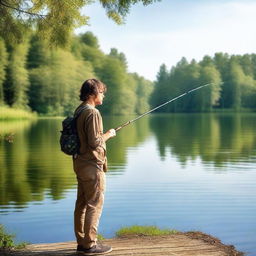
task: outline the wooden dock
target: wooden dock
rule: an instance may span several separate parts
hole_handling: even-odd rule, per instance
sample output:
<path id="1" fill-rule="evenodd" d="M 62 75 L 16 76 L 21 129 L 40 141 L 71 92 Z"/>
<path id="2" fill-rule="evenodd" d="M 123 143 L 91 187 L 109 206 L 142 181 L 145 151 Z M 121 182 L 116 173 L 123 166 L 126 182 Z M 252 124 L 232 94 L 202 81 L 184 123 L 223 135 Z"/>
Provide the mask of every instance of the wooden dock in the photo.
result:
<path id="1" fill-rule="evenodd" d="M 188 232 L 186 233 L 181 233 L 165 236 L 137 236 L 118 238 L 108 239 L 104 240 L 104 243 L 112 246 L 113 251 L 106 255 L 113 256 L 148 256 L 152 255 L 163 256 L 240 256 L 244 254 L 235 250 L 234 246 L 221 244 L 220 240 L 200 232 Z M 35 244 L 29 245 L 26 250 L 12 252 L 11 255 L 38 256 L 70 256 L 77 255 L 76 250 L 76 242 L 61 242 L 63 243 Z"/>

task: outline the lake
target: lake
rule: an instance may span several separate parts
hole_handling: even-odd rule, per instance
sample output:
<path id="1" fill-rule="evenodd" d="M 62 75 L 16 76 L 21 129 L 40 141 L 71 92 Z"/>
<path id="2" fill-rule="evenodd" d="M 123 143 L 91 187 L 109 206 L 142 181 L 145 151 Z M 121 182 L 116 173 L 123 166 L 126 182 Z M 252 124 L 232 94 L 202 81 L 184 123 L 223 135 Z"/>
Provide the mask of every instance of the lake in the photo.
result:
<path id="1" fill-rule="evenodd" d="M 252 113 L 230 114 L 154 114 L 143 118 L 119 131 L 116 137 L 107 143 L 109 170 L 107 174 L 107 188 L 104 208 L 98 232 L 107 238 L 113 237 L 118 229 L 124 226 L 137 225 L 156 225 L 162 228 L 169 228 L 184 231 L 198 230 L 220 238 L 224 244 L 234 244 L 237 249 L 245 252 L 249 255 L 256 255 L 256 114 Z M 32 243 L 57 242 L 75 240 L 73 229 L 73 212 L 76 195 L 76 180 L 72 168 L 71 158 L 60 152 L 58 140 L 62 119 L 40 119 L 32 121 L 0 122 L 0 132 L 2 136 L 0 143 L 0 222 L 11 232 L 17 234 L 17 241 L 28 241 Z M 104 116 L 104 130 L 118 126 L 133 117 L 112 117 Z M 2 137 L 9 133 L 10 142 Z"/>

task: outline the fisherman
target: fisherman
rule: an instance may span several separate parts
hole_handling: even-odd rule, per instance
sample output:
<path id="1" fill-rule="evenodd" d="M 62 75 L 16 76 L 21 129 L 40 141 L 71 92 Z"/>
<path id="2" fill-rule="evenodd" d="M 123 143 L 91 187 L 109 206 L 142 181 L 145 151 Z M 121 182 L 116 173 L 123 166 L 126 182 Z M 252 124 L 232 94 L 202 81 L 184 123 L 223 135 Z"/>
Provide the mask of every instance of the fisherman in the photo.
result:
<path id="1" fill-rule="evenodd" d="M 95 107 L 102 104 L 106 87 L 102 82 L 96 79 L 89 79 L 84 82 L 80 91 L 80 99 L 82 102 L 76 110 L 76 114 L 80 112 L 81 108 L 85 108 L 79 116 L 77 120 L 77 129 L 81 145 L 79 154 L 73 158 L 74 171 L 76 172 L 78 183 L 77 197 L 74 215 L 75 232 L 77 240 L 77 252 L 81 252 L 84 255 L 91 255 L 104 254 L 112 251 L 111 246 L 101 245 L 97 243 L 97 230 L 102 210 L 104 200 L 105 180 L 105 173 L 107 169 L 106 148 L 105 142 L 109 139 L 115 136 L 117 131 L 157 109 L 190 93 L 212 84 L 210 83 L 197 87 L 174 98 L 148 111 L 134 119 L 127 122 L 115 129 L 111 129 L 103 133 L 102 119 L 100 113 Z"/>
<path id="2" fill-rule="evenodd" d="M 82 85 L 80 92 L 80 99 L 82 102 L 78 107 L 75 112 L 79 111 L 81 107 L 85 108 L 79 116 L 77 120 L 77 127 L 80 143 L 80 149 L 79 154 L 73 157 L 73 165 L 77 178 L 78 184 L 77 197 L 74 214 L 74 228 L 77 241 L 77 252 L 86 255 L 93 255 L 109 253 L 113 250 L 110 246 L 99 244 L 97 242 L 97 232 L 99 221 L 102 211 L 104 201 L 105 181 L 105 173 L 107 169 L 106 146 L 105 142 L 116 135 L 115 129 L 111 129 L 104 133 L 103 132 L 103 126 L 101 114 L 95 107 L 102 104 L 106 90 L 106 85 L 97 79 L 87 79 Z"/>

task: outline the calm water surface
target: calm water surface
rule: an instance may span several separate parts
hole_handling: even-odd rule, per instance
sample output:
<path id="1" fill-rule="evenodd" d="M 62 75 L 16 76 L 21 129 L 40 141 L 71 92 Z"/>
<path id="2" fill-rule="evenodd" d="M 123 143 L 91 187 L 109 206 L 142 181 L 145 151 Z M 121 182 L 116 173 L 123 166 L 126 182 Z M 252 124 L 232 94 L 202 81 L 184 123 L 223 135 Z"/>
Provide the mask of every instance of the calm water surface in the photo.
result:
<path id="1" fill-rule="evenodd" d="M 99 230 L 105 237 L 113 237 L 119 227 L 133 225 L 156 225 L 162 228 L 169 228 L 183 231 L 198 230 L 219 237 L 225 244 L 232 244 L 249 255 L 256 255 L 256 114 L 175 114 L 171 115 L 153 115 L 145 117 L 132 125 L 121 130 L 115 138 L 108 142 L 108 156 L 110 169 L 107 175 L 107 187 L 105 204 Z M 17 240 L 37 243 L 75 240 L 73 232 L 73 211 L 76 195 L 76 180 L 72 170 L 71 158 L 60 152 L 58 142 L 61 119 L 41 119 L 34 121 L 0 122 L 0 135 L 14 133 L 13 144 L 1 138 L 0 145 L 0 221 L 10 232 L 16 233 Z M 104 117 L 105 129 L 116 127 L 130 118 Z"/>

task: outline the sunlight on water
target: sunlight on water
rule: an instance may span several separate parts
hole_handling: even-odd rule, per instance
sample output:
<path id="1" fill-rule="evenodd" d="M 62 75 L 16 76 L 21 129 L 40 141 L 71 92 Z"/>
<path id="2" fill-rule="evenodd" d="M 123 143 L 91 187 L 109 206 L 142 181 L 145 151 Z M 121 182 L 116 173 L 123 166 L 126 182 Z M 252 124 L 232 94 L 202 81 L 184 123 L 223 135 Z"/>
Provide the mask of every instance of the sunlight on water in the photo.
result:
<path id="1" fill-rule="evenodd" d="M 174 228 L 182 231 L 199 230 L 217 237 L 227 244 L 234 244 L 238 249 L 246 252 L 250 255 L 256 255 L 256 197 L 256 115 L 248 114 L 229 115 L 211 114 L 177 114 L 175 115 L 154 115 L 143 119 L 119 132 L 116 138 L 108 142 L 109 171 L 107 175 L 107 187 L 105 204 L 99 232 L 106 237 L 112 237 L 120 227 L 137 224 L 142 225 L 157 225 L 164 228 Z M 17 234 L 17 239 L 34 243 L 43 242 L 56 242 L 74 240 L 73 227 L 73 211 L 76 195 L 76 181 L 72 168 L 71 159 L 59 151 L 58 139 L 60 127 L 60 120 L 50 119 L 21 125 L 15 131 L 15 138 L 13 143 L 2 140 L 0 146 L 1 179 L 0 184 L 0 223 L 4 224 L 8 230 Z M 117 126 L 122 121 L 120 118 L 106 117 L 104 121 L 106 129 Z M 3 132 L 9 131 L 2 128 Z"/>

